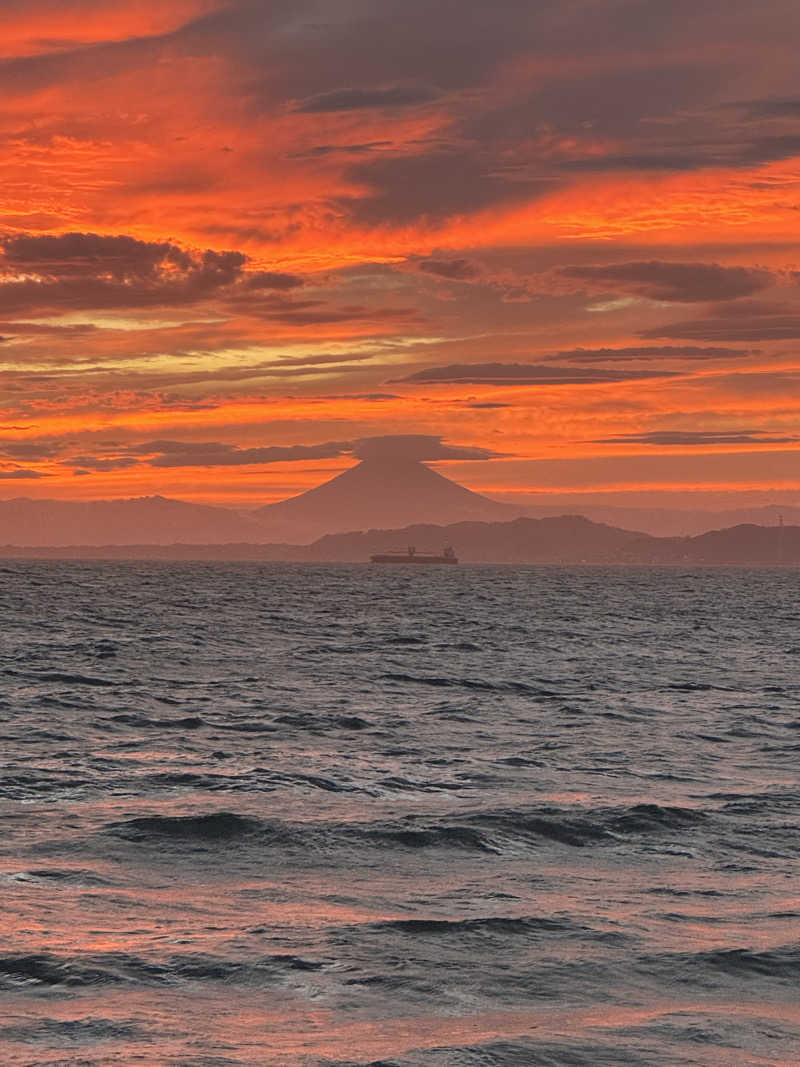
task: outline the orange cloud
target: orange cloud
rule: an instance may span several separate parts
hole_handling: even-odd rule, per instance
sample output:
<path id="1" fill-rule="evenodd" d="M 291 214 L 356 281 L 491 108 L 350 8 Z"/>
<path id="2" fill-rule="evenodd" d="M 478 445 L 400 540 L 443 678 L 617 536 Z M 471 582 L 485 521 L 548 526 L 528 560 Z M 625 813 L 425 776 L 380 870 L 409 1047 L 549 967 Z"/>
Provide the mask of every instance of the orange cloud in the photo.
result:
<path id="1" fill-rule="evenodd" d="M 188 22 L 223 6 L 223 0 L 172 0 L 167 4 L 144 0 L 119 0 L 111 6 L 104 0 L 4 0 L 4 29 L 0 51 L 0 58 L 14 58 L 45 55 L 93 45 L 164 34 L 174 31 Z"/>

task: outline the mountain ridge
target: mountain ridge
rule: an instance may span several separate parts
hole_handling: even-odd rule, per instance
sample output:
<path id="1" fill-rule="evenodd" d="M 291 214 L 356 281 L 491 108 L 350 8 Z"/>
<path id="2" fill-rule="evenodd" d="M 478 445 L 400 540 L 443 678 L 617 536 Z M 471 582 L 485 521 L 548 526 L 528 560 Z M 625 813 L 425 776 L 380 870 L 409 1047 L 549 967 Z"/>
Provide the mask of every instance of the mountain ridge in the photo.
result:
<path id="1" fill-rule="evenodd" d="M 235 541 L 262 543 L 281 541 L 308 543 L 327 533 L 379 527 L 396 527 L 419 521 L 447 523 L 468 519 L 495 520 L 520 516 L 520 509 L 471 491 L 417 460 L 365 459 L 320 485 L 288 499 L 249 510 L 187 502 L 158 495 L 103 501 L 60 501 L 19 497 L 0 501 L 0 544 L 47 546 L 123 544 L 220 543 Z"/>
<path id="2" fill-rule="evenodd" d="M 768 527 L 745 524 L 688 538 L 662 538 L 592 522 L 581 515 L 542 519 L 520 518 L 503 523 L 464 522 L 443 526 L 420 524 L 399 529 L 325 535 L 310 545 L 237 543 L 210 545 L 135 545 L 36 547 L 0 546 L 0 556 L 9 559 L 109 559 L 283 563 L 364 563 L 375 553 L 404 549 L 412 543 L 422 551 L 453 543 L 463 563 L 635 566 L 750 565 L 757 566 L 800 565 L 800 526 Z"/>
<path id="3" fill-rule="evenodd" d="M 542 519 L 563 517 L 564 509 L 534 507 L 526 510 L 467 489 L 417 459 L 371 456 L 309 490 L 287 499 L 252 509 L 197 503 L 156 495 L 93 501 L 70 501 L 16 497 L 0 501 L 0 544 L 33 547 L 168 545 L 279 544 L 310 545 L 326 535 L 375 530 L 403 530 L 415 524 L 445 526 L 460 522 L 502 522 L 524 517 Z M 779 523 L 783 517 L 800 522 L 800 507 L 770 505 L 719 512 L 672 513 L 651 509 L 585 507 L 585 517 L 596 524 L 636 530 L 648 536 L 696 536 L 714 529 L 766 520 L 764 525 Z"/>

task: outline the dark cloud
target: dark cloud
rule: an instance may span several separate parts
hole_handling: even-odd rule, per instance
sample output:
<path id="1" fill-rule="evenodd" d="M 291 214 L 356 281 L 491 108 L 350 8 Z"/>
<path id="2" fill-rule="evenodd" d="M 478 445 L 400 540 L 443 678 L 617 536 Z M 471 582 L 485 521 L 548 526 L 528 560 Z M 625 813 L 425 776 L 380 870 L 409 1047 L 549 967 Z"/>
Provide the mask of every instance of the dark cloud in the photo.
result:
<path id="1" fill-rule="evenodd" d="M 354 322 L 368 322 L 380 327 L 390 324 L 408 323 L 418 318 L 417 309 L 410 307 L 371 306 L 362 304 L 333 305 L 321 300 L 293 300 L 281 297 L 255 297 L 251 294 L 235 294 L 227 302 L 229 306 L 265 321 L 300 327 Z"/>
<path id="2" fill-rule="evenodd" d="M 318 145 L 297 153 L 293 153 L 290 157 L 294 159 L 316 158 L 339 154 L 348 154 L 359 155 L 388 148 L 394 143 L 389 140 L 378 140 L 369 142 L 348 144 L 330 144 Z"/>
<path id="3" fill-rule="evenodd" d="M 593 385 L 658 378 L 668 378 L 677 376 L 677 372 L 650 370 L 623 370 L 601 369 L 593 371 L 544 365 L 509 363 L 489 363 L 485 364 L 456 364 L 425 369 L 394 381 L 398 383 L 443 384 L 477 384 L 519 386 Z"/>
<path id="4" fill-rule="evenodd" d="M 397 86 L 388 88 L 343 88 L 317 94 L 299 103 L 294 110 L 310 113 L 340 112 L 367 109 L 395 109 L 416 106 L 436 100 L 441 95 L 438 90 L 424 86 Z"/>
<path id="5" fill-rule="evenodd" d="M 315 399 L 319 401 L 340 400 L 363 400 L 373 402 L 378 402 L 401 399 L 397 394 L 377 392 L 375 393 L 339 393 L 323 395 L 317 395 Z"/>
<path id="6" fill-rule="evenodd" d="M 341 147 L 332 142 L 316 146 L 319 153 L 362 152 L 348 176 L 372 192 L 337 204 L 366 223 L 441 218 L 537 195 L 574 180 L 577 174 L 609 171 L 688 172 L 719 166 L 742 167 L 794 154 L 791 131 L 768 132 L 743 122 L 741 111 L 720 113 L 734 79 L 747 70 L 764 70 L 769 57 L 786 54 L 787 42 L 765 32 L 765 22 L 736 0 L 733 15 L 713 4 L 700 11 L 686 3 L 663 5 L 647 0 L 612 2 L 581 0 L 567 5 L 548 0 L 533 4 L 512 0 L 488 8 L 478 0 L 432 6 L 419 0 L 387 0 L 367 7 L 326 5 L 323 31 L 318 14 L 303 21 L 303 2 L 290 20 L 278 14 L 275 41 L 280 41 L 280 64 L 262 34 L 239 35 L 238 47 L 264 68 L 278 68 L 261 90 L 267 99 L 277 77 L 297 108 L 309 112 L 330 112 L 414 104 L 441 90 L 442 123 L 428 143 L 394 144 L 396 151 L 370 152 L 366 138 Z M 770 0 L 770 23 L 790 25 L 795 18 L 788 0 Z M 715 43 L 697 61 L 698 46 L 707 40 Z M 345 69 L 353 84 L 335 90 Z"/>
<path id="7" fill-rule="evenodd" d="M 264 4 L 262 0 L 253 0 L 182 35 L 195 48 L 219 49 L 221 37 L 231 41 L 240 56 L 255 69 L 271 69 L 272 80 L 281 79 L 286 97 L 301 101 L 300 107 L 320 99 L 327 110 L 327 98 L 341 92 L 356 92 L 371 96 L 377 92 L 438 92 L 433 86 L 456 89 L 482 80 L 500 61 L 537 44 L 537 34 L 546 33 L 555 12 L 553 0 L 542 0 L 534 7 L 519 0 L 507 0 L 490 8 L 479 0 L 463 0 L 457 6 L 450 1 L 434 6 L 424 0 L 381 0 L 381 4 L 321 4 L 316 0 Z M 344 71 L 351 86 L 344 89 L 331 89 L 342 84 Z M 550 33 L 548 43 L 551 49 L 555 43 Z"/>
<path id="8" fill-rule="evenodd" d="M 732 106 L 745 110 L 751 119 L 793 118 L 800 118 L 800 99 L 796 98 L 777 99 L 773 97 L 741 102 Z"/>
<path id="9" fill-rule="evenodd" d="M 649 172 L 654 171 L 674 171 L 679 172 L 695 170 L 711 164 L 707 155 L 699 150 L 693 154 L 675 152 L 669 150 L 646 154 L 639 153 L 615 154 L 603 156 L 591 155 L 586 157 L 564 160 L 559 167 L 566 172 L 582 172 L 599 173 L 621 171 Z"/>
<path id="10" fill-rule="evenodd" d="M 29 271 L 47 277 L 109 275 L 118 281 L 149 277 L 167 265 L 185 271 L 193 266 L 192 256 L 170 242 L 145 242 L 125 235 L 113 236 L 74 232 L 60 235 L 16 235 L 4 237 L 0 243 L 3 254 L 2 264 L 10 269 Z"/>
<path id="11" fill-rule="evenodd" d="M 22 469 L 16 469 L 9 471 L 0 470 L 0 479 L 5 480 L 34 480 L 49 477 L 46 473 L 34 470 Z"/>
<path id="12" fill-rule="evenodd" d="M 403 223 L 422 218 L 440 219 L 480 210 L 499 204 L 523 203 L 535 196 L 544 196 L 554 184 L 537 177 L 510 182 L 497 167 L 491 146 L 481 146 L 456 140 L 421 147 L 413 154 L 378 153 L 358 160 L 348 170 L 350 179 L 370 190 L 366 195 L 338 201 L 343 211 L 347 211 L 355 221 L 373 225 L 389 222 Z"/>
<path id="13" fill-rule="evenodd" d="M 800 338 L 800 313 L 793 308 L 771 304 L 748 301 L 742 304 L 716 310 L 709 316 L 665 324 L 642 331 L 639 335 L 645 338 L 683 338 L 713 343 L 718 342 L 745 342 L 790 340 Z"/>
<path id="14" fill-rule="evenodd" d="M 144 242 L 124 235 L 108 237 L 90 233 L 70 233 L 58 236 L 47 235 L 7 237 L 0 242 L 3 251 L 0 266 L 0 312 L 11 314 L 39 312 L 44 314 L 64 310 L 108 309 L 184 305 L 215 295 L 241 278 L 246 256 L 236 251 L 190 253 L 168 242 Z"/>
<path id="15" fill-rule="evenodd" d="M 702 263 L 678 263 L 659 261 L 645 261 L 616 264 L 580 266 L 576 265 L 559 268 L 554 272 L 564 278 L 583 283 L 596 290 L 628 293 L 655 301 L 672 302 L 697 302 L 730 300 L 750 295 L 773 284 L 774 278 L 770 272 L 754 268 L 732 267 Z"/>
<path id="16" fill-rule="evenodd" d="M 755 139 L 752 143 L 743 145 L 740 154 L 740 161 L 742 165 L 759 165 L 791 158 L 800 153 L 800 134 L 782 134 L 762 137 Z"/>
<path id="17" fill-rule="evenodd" d="M 298 300 L 289 294 L 306 284 L 302 275 L 277 271 L 244 271 L 247 257 L 238 251 L 189 252 L 169 242 L 148 243 L 125 236 L 112 237 L 73 233 L 59 236 L 8 237 L 0 241 L 0 314 L 56 314 L 60 312 L 188 306 L 212 300 L 221 308 L 269 321 L 298 326 L 365 321 L 385 322 L 406 321 L 416 315 L 415 309 L 378 307 L 352 304 L 334 306 L 321 299 Z M 14 322 L 1 324 L 18 333 L 52 332 L 53 327 Z M 95 328 L 90 324 L 55 327 L 66 334 L 82 334 Z"/>
<path id="18" fill-rule="evenodd" d="M 353 181 L 370 189 L 372 193 L 341 204 L 358 220 L 370 223 L 391 220 L 401 222 L 419 218 L 439 218 L 537 198 L 571 181 L 579 170 L 625 169 L 682 171 L 712 165 L 704 141 L 692 152 L 664 143 L 671 130 L 656 140 L 650 152 L 642 149 L 642 120 L 690 106 L 698 90 L 717 80 L 713 70 L 665 69 L 657 63 L 659 72 L 636 65 L 626 70 L 623 62 L 592 77 L 590 60 L 585 76 L 577 75 L 572 55 L 563 69 L 572 68 L 572 75 L 538 78 L 535 93 L 523 82 L 514 93 L 495 93 L 467 73 L 459 87 L 464 93 L 449 100 L 450 120 L 426 143 L 413 143 L 358 159 L 349 170 Z M 614 159 L 598 154 L 597 142 L 604 137 L 631 147 Z M 504 61 L 509 61 L 512 36 L 506 40 Z M 543 22 L 550 21 L 547 11 L 536 12 Z M 538 20 L 528 11 L 528 24 Z M 656 127 L 647 127 L 649 137 Z"/>
<path id="19" fill-rule="evenodd" d="M 675 150 L 670 144 L 655 147 L 649 152 L 634 151 L 603 156 L 589 154 L 585 156 L 564 160 L 559 163 L 559 170 L 567 174 L 578 172 L 599 174 L 618 171 L 655 172 L 691 172 L 709 168 L 743 168 L 762 165 L 795 157 L 800 151 L 800 135 L 790 133 L 754 136 L 734 127 L 726 131 L 727 137 L 720 143 L 720 132 L 712 130 L 689 149 Z"/>
<path id="20" fill-rule="evenodd" d="M 271 290 L 287 291 L 302 287 L 305 283 L 304 279 L 298 275 L 282 272 L 267 272 L 263 271 L 248 273 L 243 280 L 243 288 L 248 291 Z"/>
<path id="21" fill-rule="evenodd" d="M 21 337 L 42 337 L 66 339 L 83 337 L 98 332 L 98 327 L 92 323 L 60 324 L 54 324 L 20 321 L 0 323 L 0 329 L 13 331 L 13 336 L 4 337 L 5 342 L 12 342 L 17 340 Z M 2 290 L 2 281 L 0 277 L 0 293 Z"/>
<path id="22" fill-rule="evenodd" d="M 800 436 L 780 436 L 768 431 L 748 429 L 723 431 L 655 431 L 636 434 L 624 434 L 597 439 L 592 443 L 627 443 L 648 444 L 660 446 L 706 446 L 721 445 L 789 443 L 800 441 Z"/>
<path id="23" fill-rule="evenodd" d="M 61 439 L 49 435 L 32 439 L 0 439 L 0 455 L 15 460 L 25 462 L 35 462 L 52 458 L 58 455 L 61 447 Z"/>
<path id="24" fill-rule="evenodd" d="M 572 362 L 583 363 L 598 363 L 671 359 L 698 361 L 746 357 L 757 354 L 758 350 L 723 347 L 677 346 L 655 346 L 627 347 L 617 349 L 611 348 L 601 348 L 591 349 L 579 348 L 561 351 L 552 357 L 553 361 L 566 359 Z"/>
<path id="25" fill-rule="evenodd" d="M 251 94 L 256 102 L 276 96 L 297 101 L 295 107 L 310 113 L 375 107 L 403 108 L 437 97 L 437 85 L 454 92 L 483 90 L 495 71 L 525 57 L 537 73 L 524 79 L 526 113 L 517 121 L 526 134 L 540 120 L 570 135 L 588 121 L 603 134 L 627 134 L 631 141 L 643 138 L 642 120 L 672 118 L 695 103 L 726 99 L 734 76 L 746 80 L 748 69 L 779 71 L 798 29 L 794 0 L 769 0 L 767 17 L 742 0 L 706 5 L 650 0 L 615 2 L 537 0 L 508 0 L 488 7 L 484 0 L 432 5 L 424 0 L 383 0 L 379 6 L 276 0 L 240 0 L 172 34 L 6 64 L 0 74 L 9 91 L 39 89 L 54 83 L 100 80 L 129 65 L 153 70 L 162 57 L 225 57 L 261 90 Z M 517 127 L 507 121 L 491 123 L 497 142 L 504 136 L 518 142 Z M 471 111 L 490 112 L 495 109 L 475 100 Z M 704 48 L 702 61 L 697 61 L 697 47 L 710 42 L 715 46 Z M 343 70 L 350 84 L 339 88 Z"/>
<path id="26" fill-rule="evenodd" d="M 125 457 L 105 459 L 88 456 L 74 456 L 69 458 L 70 465 L 78 464 L 82 469 L 79 473 L 86 474 L 93 472 L 108 472 L 129 469 L 139 464 L 138 458 Z"/>
<path id="27" fill-rule="evenodd" d="M 394 199 L 398 216 L 448 214 L 449 202 L 440 194 L 432 170 L 447 170 L 451 198 L 489 203 L 515 197 L 514 182 L 506 180 L 517 166 L 530 169 L 538 182 L 570 180 L 577 169 L 688 170 L 775 156 L 793 150 L 783 136 L 741 131 L 742 111 L 729 111 L 722 122 L 718 104 L 729 98 L 733 68 L 765 70 L 765 56 L 783 55 L 792 36 L 787 31 L 781 39 L 766 27 L 797 24 L 789 0 L 770 0 L 770 19 L 757 19 L 752 6 L 732 0 L 724 14 L 718 5 L 661 4 L 649 0 L 598 3 L 512 0 L 488 8 L 481 0 L 432 6 L 423 0 L 384 0 L 380 5 L 241 0 L 169 34 L 90 48 L 76 48 L 67 54 L 33 57 L 2 65 L 0 83 L 6 92 L 40 91 L 52 85 L 86 87 L 121 72 L 159 69 L 166 57 L 179 63 L 209 57 L 226 59 L 233 73 L 230 89 L 240 89 L 255 114 L 274 113 L 277 99 L 310 116 L 403 110 L 441 99 L 449 114 L 436 134 L 451 147 L 448 159 L 434 146 L 413 145 L 414 156 L 433 157 L 426 181 Z M 386 169 L 366 176 L 374 197 L 392 215 L 392 196 L 409 176 L 408 153 L 398 152 Z M 370 141 L 305 149 L 307 153 L 370 152 Z M 794 101 L 777 95 L 763 103 L 781 113 Z M 618 146 L 613 158 L 598 152 L 598 143 Z M 697 61 L 698 42 L 716 43 Z M 362 204 L 364 214 L 377 211 L 377 205 Z M 181 174 L 184 189 L 192 176 Z"/>
<path id="28" fill-rule="evenodd" d="M 149 466 L 161 468 L 252 465 L 314 459 L 327 459 L 349 454 L 352 445 L 347 442 L 329 442 L 318 445 L 272 446 L 249 448 L 241 448 L 231 445 L 213 442 L 152 441 L 139 446 L 137 450 L 141 455 L 159 453 L 148 460 Z"/>
<path id="29" fill-rule="evenodd" d="M 424 272 L 436 275 L 449 280 L 462 281 L 469 281 L 479 276 L 480 272 L 478 267 L 465 258 L 445 259 L 429 258 L 418 262 L 418 269 Z"/>

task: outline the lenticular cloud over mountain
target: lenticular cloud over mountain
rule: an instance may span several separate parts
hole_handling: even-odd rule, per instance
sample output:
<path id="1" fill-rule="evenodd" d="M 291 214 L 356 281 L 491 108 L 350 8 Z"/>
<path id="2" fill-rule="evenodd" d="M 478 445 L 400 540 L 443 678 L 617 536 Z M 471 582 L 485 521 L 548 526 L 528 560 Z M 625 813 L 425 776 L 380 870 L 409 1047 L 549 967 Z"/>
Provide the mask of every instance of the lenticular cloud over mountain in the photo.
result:
<path id="1" fill-rule="evenodd" d="M 416 461 L 420 462 L 450 459 L 467 460 L 479 460 L 497 458 L 500 454 L 485 448 L 466 446 L 457 446 L 444 444 L 440 435 L 401 434 L 364 438 L 356 442 L 351 453 L 362 461 L 376 461 L 391 462 Z"/>
<path id="2" fill-rule="evenodd" d="M 497 455 L 486 449 L 446 445 L 439 436 L 417 435 L 387 435 L 364 439 L 355 443 L 353 453 L 361 462 L 322 485 L 287 500 L 258 509 L 254 514 L 280 540 L 311 540 L 326 533 L 373 528 L 395 528 L 421 522 L 444 524 L 467 520 L 492 521 L 512 518 L 520 514 L 519 510 L 469 490 L 433 470 L 423 462 L 444 459 L 475 460 L 492 458 Z"/>

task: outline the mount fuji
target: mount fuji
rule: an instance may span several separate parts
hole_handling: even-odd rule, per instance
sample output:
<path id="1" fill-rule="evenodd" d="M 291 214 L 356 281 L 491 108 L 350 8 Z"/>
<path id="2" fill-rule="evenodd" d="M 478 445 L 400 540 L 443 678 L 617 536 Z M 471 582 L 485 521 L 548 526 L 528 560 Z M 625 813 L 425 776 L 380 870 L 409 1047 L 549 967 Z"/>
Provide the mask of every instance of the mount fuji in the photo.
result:
<path id="1" fill-rule="evenodd" d="M 518 509 L 469 490 L 435 471 L 420 460 L 391 458 L 368 458 L 319 486 L 294 497 L 262 507 L 249 514 L 267 530 L 271 540 L 310 541 L 324 534 L 359 530 L 399 528 L 418 523 L 448 524 L 464 521 L 508 521 L 523 513 Z"/>

